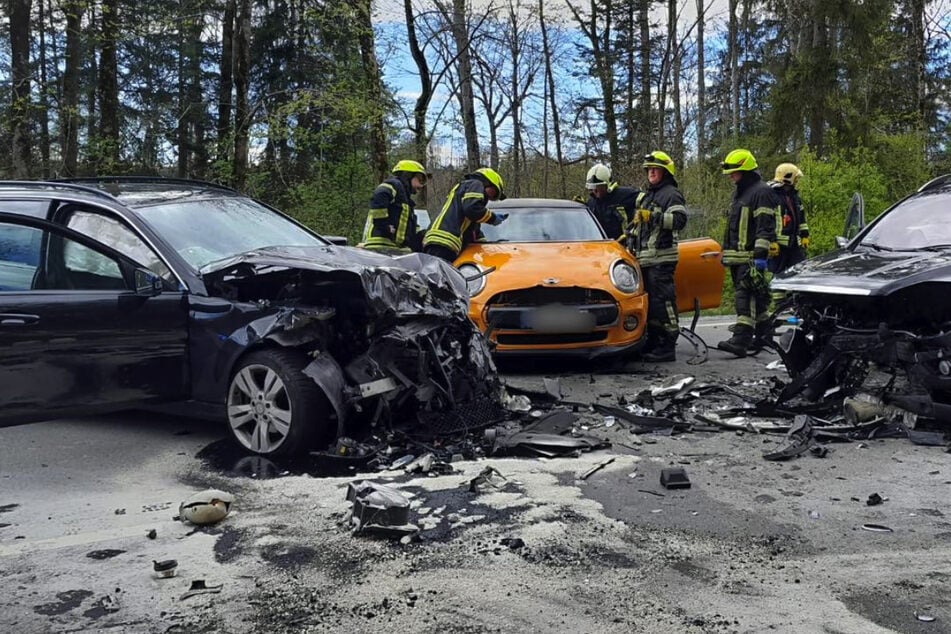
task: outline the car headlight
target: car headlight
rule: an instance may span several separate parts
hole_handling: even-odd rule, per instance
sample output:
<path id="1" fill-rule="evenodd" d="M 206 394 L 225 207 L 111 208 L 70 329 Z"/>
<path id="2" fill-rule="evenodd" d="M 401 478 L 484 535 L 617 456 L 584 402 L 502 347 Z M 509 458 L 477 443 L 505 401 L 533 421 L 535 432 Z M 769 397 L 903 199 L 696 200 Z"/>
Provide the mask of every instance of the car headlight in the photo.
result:
<path id="1" fill-rule="evenodd" d="M 486 285 L 486 275 L 484 275 L 482 269 L 476 265 L 471 263 L 467 263 L 457 266 L 458 270 L 463 277 L 467 279 L 467 287 L 470 297 L 474 297 L 483 291 Z"/>
<path id="2" fill-rule="evenodd" d="M 618 260 L 612 266 L 610 270 L 610 277 L 612 282 L 619 291 L 626 293 L 635 293 L 639 288 L 639 274 L 637 268 L 622 260 Z"/>

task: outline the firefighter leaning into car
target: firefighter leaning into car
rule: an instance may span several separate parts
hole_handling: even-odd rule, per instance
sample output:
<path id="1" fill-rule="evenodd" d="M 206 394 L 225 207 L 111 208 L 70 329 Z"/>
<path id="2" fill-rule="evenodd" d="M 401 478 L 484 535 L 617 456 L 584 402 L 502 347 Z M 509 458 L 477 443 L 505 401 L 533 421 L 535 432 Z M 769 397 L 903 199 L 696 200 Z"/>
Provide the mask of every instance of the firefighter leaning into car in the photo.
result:
<path id="1" fill-rule="evenodd" d="M 631 233 L 635 252 L 644 275 L 645 285 L 649 300 L 646 346 L 640 357 L 646 361 L 661 362 L 676 361 L 676 341 L 679 334 L 677 302 L 674 276 L 678 261 L 678 233 L 687 223 L 685 200 L 675 181 L 676 167 L 669 155 L 658 150 L 644 156 L 642 166 L 647 172 L 648 188 L 638 195 Z"/>
<path id="2" fill-rule="evenodd" d="M 598 163 L 591 167 L 587 174 L 586 181 L 586 187 L 590 194 L 586 204 L 601 225 L 608 237 L 612 239 L 617 239 L 623 237 L 625 228 L 631 224 L 636 208 L 636 201 L 640 191 L 632 187 L 623 187 L 611 181 L 612 175 L 610 168 L 603 164 Z"/>
<path id="3" fill-rule="evenodd" d="M 717 347 L 741 358 L 771 342 L 773 326 L 769 317 L 770 296 L 767 263 L 771 244 L 776 241 L 776 217 L 779 205 L 776 194 L 756 170 L 757 162 L 750 150 L 738 149 L 729 153 L 722 164 L 722 174 L 729 175 L 735 186 L 732 205 L 729 211 L 723 245 L 723 265 L 729 267 L 734 288 L 737 317 L 732 336 Z"/>
<path id="4" fill-rule="evenodd" d="M 479 168 L 474 172 L 465 176 L 462 181 L 452 188 L 440 213 L 426 233 L 423 242 L 423 251 L 452 263 L 457 257 L 478 223 L 499 224 L 507 218 L 508 214 L 495 213 L 487 209 L 486 202 L 505 199 L 503 178 L 492 168 Z"/>
<path id="5" fill-rule="evenodd" d="M 415 203 L 412 196 L 420 191 L 426 185 L 427 175 L 425 168 L 421 163 L 411 160 L 401 160 L 392 169 L 393 177 L 378 185 L 372 195 L 362 243 L 363 248 L 393 253 L 422 250 L 421 238 L 419 234 L 415 212 Z"/>

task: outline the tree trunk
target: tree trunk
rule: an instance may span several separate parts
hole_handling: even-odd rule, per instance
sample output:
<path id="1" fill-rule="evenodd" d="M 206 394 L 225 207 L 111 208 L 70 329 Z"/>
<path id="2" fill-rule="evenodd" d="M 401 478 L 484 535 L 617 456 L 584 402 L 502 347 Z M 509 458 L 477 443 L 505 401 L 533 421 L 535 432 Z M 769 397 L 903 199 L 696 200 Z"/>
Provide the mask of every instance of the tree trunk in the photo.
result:
<path id="1" fill-rule="evenodd" d="M 739 45 L 737 11 L 739 0 L 729 0 L 729 22 L 727 44 L 727 53 L 729 61 L 730 77 L 730 103 L 732 128 L 729 135 L 734 145 L 738 142 L 739 134 L 739 71 L 738 67 L 739 53 Z"/>
<path id="2" fill-rule="evenodd" d="M 38 6 L 39 11 L 38 22 L 40 26 L 39 33 L 39 79 L 41 87 L 38 112 L 40 131 L 41 177 L 45 180 L 50 178 L 50 141 L 49 118 L 50 113 L 49 102 L 49 90 L 50 84 L 47 72 L 47 51 L 45 18 L 47 14 L 45 0 L 40 0 Z"/>
<path id="3" fill-rule="evenodd" d="M 919 131 L 924 132 L 928 129 L 925 124 L 927 113 L 926 87 L 925 80 L 926 74 L 927 52 L 925 34 L 925 24 L 924 7 L 927 0 L 909 0 L 912 54 L 914 61 L 914 83 L 916 107 L 918 118 L 917 126 Z"/>
<path id="4" fill-rule="evenodd" d="M 226 161 L 231 156 L 229 140 L 232 133 L 232 107 L 233 91 L 234 37 L 236 6 L 236 0 L 226 0 L 221 29 L 221 38 L 222 45 L 219 66 L 219 82 L 217 116 L 217 161 Z"/>
<path id="5" fill-rule="evenodd" d="M 63 79 L 63 100 L 60 110 L 62 168 L 64 177 L 76 176 L 78 172 L 78 134 L 81 118 L 79 113 L 80 79 L 82 71 L 81 46 L 82 42 L 81 29 L 82 15 L 85 5 L 85 0 L 66 0 L 63 6 L 66 18 L 66 44 Z"/>
<path id="6" fill-rule="evenodd" d="M 677 5 L 676 0 L 669 0 L 669 19 L 672 42 L 673 63 L 672 68 L 672 88 L 674 127 L 672 145 L 676 160 L 682 162 L 685 151 L 684 137 L 685 133 L 685 124 L 682 110 L 681 97 L 681 79 L 683 60 L 683 43 L 679 41 L 677 15 L 676 11 Z"/>
<path id="7" fill-rule="evenodd" d="M 251 116 L 249 104 L 250 58 L 251 23 L 251 0 L 239 0 L 237 7 L 235 38 L 235 55 L 234 78 L 236 92 L 233 184 L 238 190 L 243 190 L 246 184 L 249 155 L 249 133 Z"/>
<path id="8" fill-rule="evenodd" d="M 385 106 L 383 102 L 382 80 L 378 61 L 376 56 L 373 26 L 371 20 L 371 11 L 370 0 L 358 0 L 355 5 L 358 20 L 359 40 L 371 120 L 369 121 L 371 162 L 378 183 L 385 179 L 390 170 L 387 157 L 387 143 L 385 127 Z"/>
<path id="9" fill-rule="evenodd" d="M 459 100 L 467 151 L 467 170 L 471 171 L 479 167 L 481 161 L 477 127 L 476 123 L 472 79 L 472 70 L 470 44 L 466 18 L 468 14 L 467 0 L 453 0 L 453 5 L 451 29 L 456 48 L 459 85 Z"/>
<path id="10" fill-rule="evenodd" d="M 119 166 L 119 106 L 117 40 L 119 31 L 118 0 L 102 0 L 98 86 L 98 97 L 100 108 L 96 170 L 99 175 L 115 172 Z"/>
<path id="11" fill-rule="evenodd" d="M 653 127 L 651 108 L 651 73 L 650 20 L 650 0 L 641 0 L 638 19 L 640 34 L 639 47 L 640 51 L 641 115 L 641 132 L 638 136 L 638 147 L 643 148 L 649 147 L 651 140 L 651 131 Z"/>
<path id="12" fill-rule="evenodd" d="M 706 156 L 706 112 L 704 35 L 705 27 L 705 0 L 696 0 L 697 18 L 697 134 L 697 146 L 698 158 L 702 161 Z"/>
<path id="13" fill-rule="evenodd" d="M 10 0 L 10 21 L 12 100 L 11 109 L 12 172 L 15 179 L 26 179 L 31 177 L 32 167 L 31 163 L 32 147 L 30 130 L 31 126 L 31 80 L 30 57 L 31 23 L 31 0 Z"/>
<path id="14" fill-rule="evenodd" d="M 542 38 L 546 83 L 546 92 L 544 96 L 550 105 L 560 189 L 560 197 L 567 198 L 568 194 L 564 161 L 561 140 L 560 120 L 556 98 L 556 87 L 551 60 L 553 53 L 549 39 L 547 25 L 544 15 L 544 0 L 539 0 L 538 4 L 539 10 L 539 24 Z M 545 145 L 546 159 L 548 150 L 547 129 L 547 121 L 545 127 L 546 138 Z M 544 186 L 547 192 L 547 180 Z M 547 165 L 545 173 L 547 178 Z"/>

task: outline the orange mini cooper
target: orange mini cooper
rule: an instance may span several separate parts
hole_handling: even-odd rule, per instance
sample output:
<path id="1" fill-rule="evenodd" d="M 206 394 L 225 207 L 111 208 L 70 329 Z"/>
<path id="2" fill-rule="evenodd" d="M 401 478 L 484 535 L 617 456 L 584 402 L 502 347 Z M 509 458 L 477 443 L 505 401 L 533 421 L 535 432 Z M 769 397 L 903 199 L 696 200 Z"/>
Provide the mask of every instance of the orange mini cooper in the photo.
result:
<path id="1" fill-rule="evenodd" d="M 497 356 L 539 353 L 575 354 L 588 357 L 636 351 L 644 341 L 648 304 L 638 260 L 620 242 L 608 239 L 597 221 L 584 204 L 565 200 L 524 198 L 492 203 L 490 208 L 510 216 L 499 226 L 481 225 L 482 239 L 465 247 L 454 264 L 469 281 L 470 316 L 490 341 Z M 683 312 L 719 306 L 724 276 L 720 245 L 709 237 L 680 241 L 676 283 L 679 310 Z"/>

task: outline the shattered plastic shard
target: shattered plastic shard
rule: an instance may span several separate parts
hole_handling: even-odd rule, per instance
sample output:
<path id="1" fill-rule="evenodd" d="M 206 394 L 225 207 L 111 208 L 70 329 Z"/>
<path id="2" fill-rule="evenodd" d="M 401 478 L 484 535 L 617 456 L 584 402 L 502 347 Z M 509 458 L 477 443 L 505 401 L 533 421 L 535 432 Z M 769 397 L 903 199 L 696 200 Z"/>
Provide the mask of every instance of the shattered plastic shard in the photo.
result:
<path id="1" fill-rule="evenodd" d="M 685 489 L 691 487 L 691 483 L 684 469 L 679 467 L 675 468 L 666 468 L 661 471 L 660 482 L 666 489 Z"/>
<path id="2" fill-rule="evenodd" d="M 860 527 L 864 530 L 872 532 L 877 532 L 890 533 L 894 530 L 886 526 L 875 524 L 864 524 Z"/>
<path id="3" fill-rule="evenodd" d="M 176 559 L 170 559 L 168 560 L 159 561 L 153 560 L 153 569 L 159 578 L 169 578 L 175 576 L 178 564 Z"/>
<path id="4" fill-rule="evenodd" d="M 209 489 L 195 494 L 180 504 L 179 515 L 182 520 L 198 525 L 214 524 L 224 519 L 230 511 L 234 498 L 230 493 L 214 489 Z"/>

